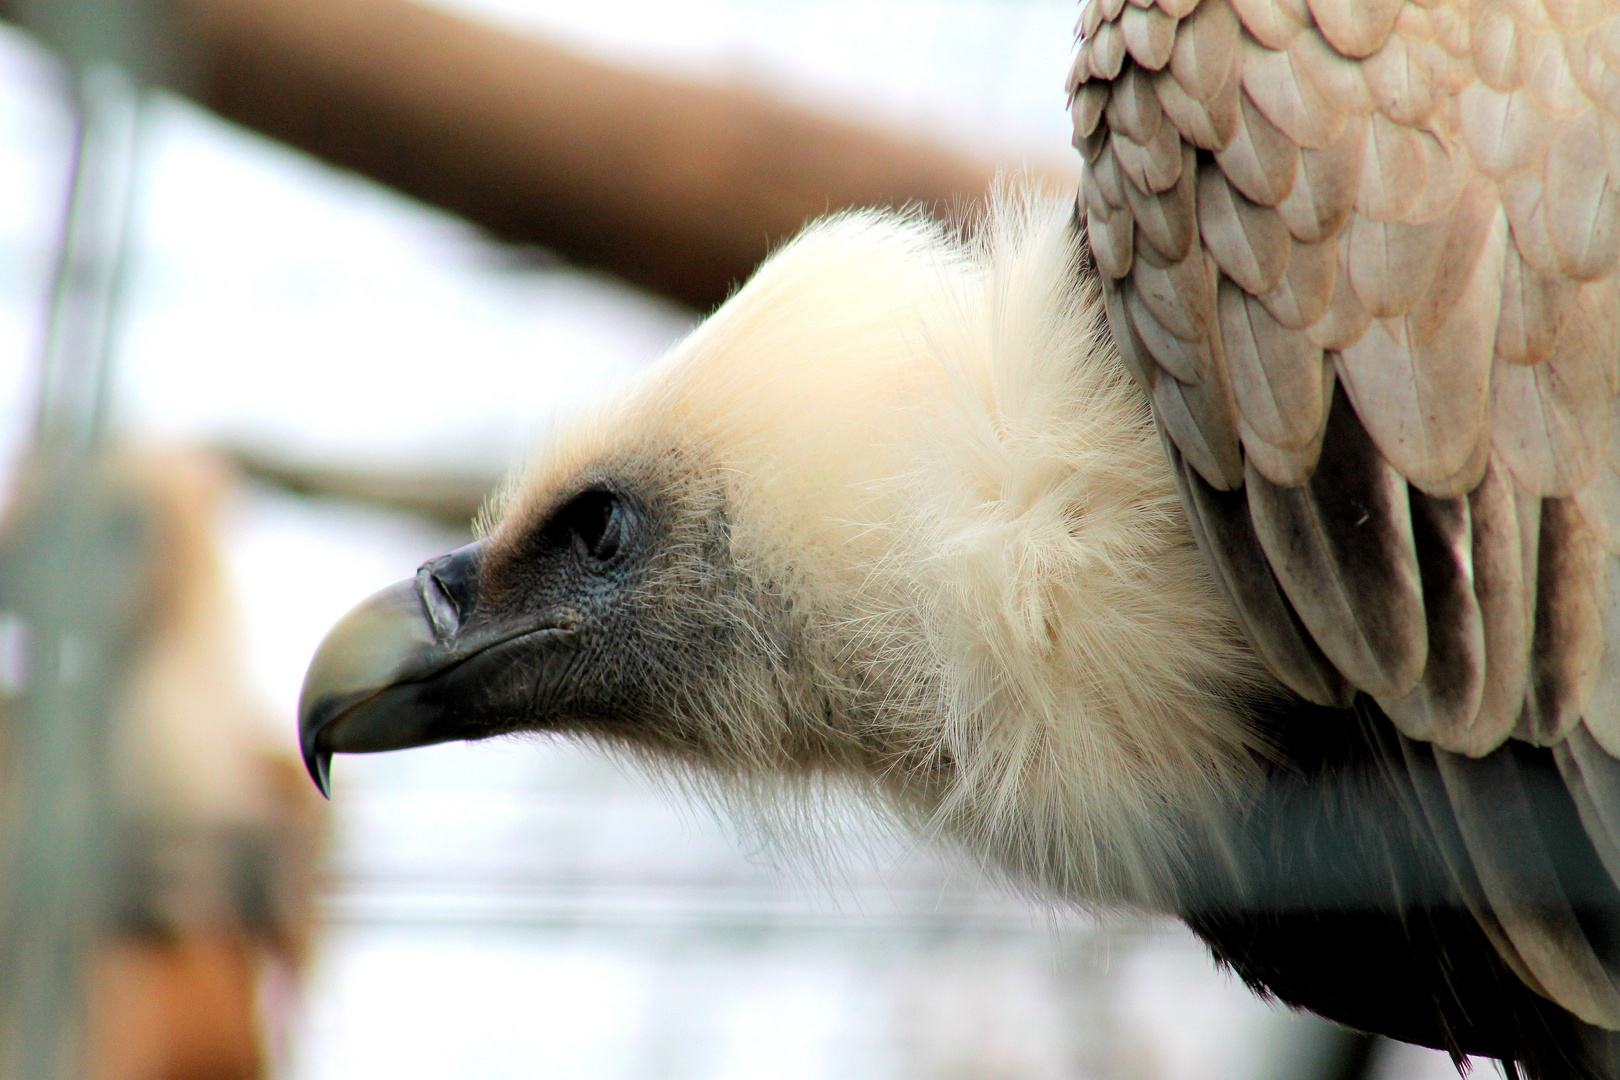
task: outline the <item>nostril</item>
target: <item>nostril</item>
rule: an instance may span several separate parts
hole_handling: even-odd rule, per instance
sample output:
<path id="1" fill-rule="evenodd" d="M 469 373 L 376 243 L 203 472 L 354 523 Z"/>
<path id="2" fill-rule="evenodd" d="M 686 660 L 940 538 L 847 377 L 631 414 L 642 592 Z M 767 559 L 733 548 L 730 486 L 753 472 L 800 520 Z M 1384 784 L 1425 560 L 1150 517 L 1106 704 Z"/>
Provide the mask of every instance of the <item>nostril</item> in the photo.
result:
<path id="1" fill-rule="evenodd" d="M 435 633 L 435 637 L 441 641 L 452 638 L 460 627 L 461 612 L 441 583 L 428 567 L 424 566 L 417 573 L 417 589 Z"/>
<path id="2" fill-rule="evenodd" d="M 475 606 L 482 551 L 482 543 L 472 543 L 422 565 L 417 574 L 417 590 L 437 636 L 442 640 L 455 636 L 469 619 Z"/>

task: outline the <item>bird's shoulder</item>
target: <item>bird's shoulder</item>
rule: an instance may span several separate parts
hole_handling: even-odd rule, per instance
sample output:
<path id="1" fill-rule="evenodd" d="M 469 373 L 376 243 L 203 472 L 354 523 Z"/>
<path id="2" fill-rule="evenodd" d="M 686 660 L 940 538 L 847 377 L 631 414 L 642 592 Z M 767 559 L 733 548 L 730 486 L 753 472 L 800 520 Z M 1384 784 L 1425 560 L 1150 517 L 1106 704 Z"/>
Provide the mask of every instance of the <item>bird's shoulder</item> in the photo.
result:
<path id="1" fill-rule="evenodd" d="M 1256 651 L 1280 680 L 1309 701 L 1343 707 L 1362 694 L 1411 750 L 1402 761 L 1429 811 L 1445 806 L 1456 865 L 1498 950 L 1527 983 L 1591 1022 L 1620 1027 L 1620 994 L 1576 889 L 1535 853 L 1548 850 L 1547 821 L 1514 763 L 1530 747 L 1543 747 L 1590 862 L 1620 876 L 1620 481 L 1611 452 L 1620 349 L 1620 5 L 1600 0 L 1086 0 L 1070 88 L 1076 145 L 1087 162 L 1079 202 L 1120 355 L 1151 397 L 1198 541 Z"/>

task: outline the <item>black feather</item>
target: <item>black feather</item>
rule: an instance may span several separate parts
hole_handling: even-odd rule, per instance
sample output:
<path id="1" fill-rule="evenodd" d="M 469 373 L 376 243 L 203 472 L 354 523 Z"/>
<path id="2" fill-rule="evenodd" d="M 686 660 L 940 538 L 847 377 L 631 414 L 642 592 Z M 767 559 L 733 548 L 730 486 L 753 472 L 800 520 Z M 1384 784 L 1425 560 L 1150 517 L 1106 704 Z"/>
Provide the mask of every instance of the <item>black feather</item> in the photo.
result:
<path id="1" fill-rule="evenodd" d="M 1533 1079 L 1612 1077 L 1620 1052 L 1615 1034 L 1591 1027 L 1531 990 L 1497 952 L 1447 861 L 1414 787 L 1413 767 L 1390 720 L 1364 695 L 1353 710 L 1339 710 L 1295 702 L 1270 717 L 1284 757 L 1271 768 L 1263 792 L 1229 822 L 1225 834 L 1182 885 L 1184 919 L 1218 958 L 1257 991 L 1364 1031 L 1446 1050 L 1454 1056 L 1479 1055 L 1514 1063 Z M 1539 826 L 1552 839 L 1548 851 L 1568 889 L 1581 896 L 1580 918 L 1596 941 L 1609 942 L 1620 904 L 1583 832 L 1549 750 L 1513 745 L 1513 764 L 1526 778 Z"/>

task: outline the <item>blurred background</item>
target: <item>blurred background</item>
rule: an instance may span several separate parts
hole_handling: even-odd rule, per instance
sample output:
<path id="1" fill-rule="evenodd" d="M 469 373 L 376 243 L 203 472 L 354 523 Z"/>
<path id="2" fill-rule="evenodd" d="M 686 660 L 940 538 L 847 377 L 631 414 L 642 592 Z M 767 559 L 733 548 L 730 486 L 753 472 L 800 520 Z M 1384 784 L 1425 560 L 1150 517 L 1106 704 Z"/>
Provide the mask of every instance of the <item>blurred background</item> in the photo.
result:
<path id="1" fill-rule="evenodd" d="M 355 601 L 468 538 L 471 514 L 547 424 L 611 391 L 678 339 L 771 248 L 810 217 L 841 206 L 916 203 L 947 217 L 967 212 L 999 168 L 1075 183 L 1063 89 L 1076 17 L 1072 0 L 440 0 L 194 0 L 138 5 L 9 0 L 0 23 L 0 455 L 7 523 L 0 538 L 0 813 L 9 814 L 0 871 L 0 1079 L 281 1080 L 573 1078 L 659 1080 L 1435 1079 L 1456 1074 L 1444 1054 L 1360 1039 L 1255 999 L 1176 924 L 1039 907 L 850 807 L 829 808 L 830 835 L 769 835 L 690 804 L 589 749 L 542 739 L 447 747 L 339 761 L 331 805 L 320 804 L 296 760 L 293 714 L 305 664 L 324 630 Z"/>

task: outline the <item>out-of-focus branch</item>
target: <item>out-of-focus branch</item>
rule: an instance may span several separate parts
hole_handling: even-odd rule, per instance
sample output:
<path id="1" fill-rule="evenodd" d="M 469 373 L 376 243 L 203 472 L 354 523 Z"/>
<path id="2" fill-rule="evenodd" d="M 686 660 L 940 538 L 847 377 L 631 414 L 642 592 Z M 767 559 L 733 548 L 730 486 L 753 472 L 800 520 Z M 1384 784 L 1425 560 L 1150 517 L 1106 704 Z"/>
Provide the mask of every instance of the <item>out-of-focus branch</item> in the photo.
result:
<path id="1" fill-rule="evenodd" d="M 247 477 L 305 496 L 328 496 L 351 501 L 371 503 L 424 516 L 455 528 L 466 529 L 502 480 L 498 472 L 369 469 L 355 466 L 308 464 L 241 446 L 226 446 L 215 448 Z"/>
<path id="2" fill-rule="evenodd" d="M 916 202 L 947 212 L 952 203 L 984 194 L 993 170 L 986 164 L 936 146 L 826 118 L 748 90 L 627 70 L 407 0 L 177 0 L 202 54 L 195 91 L 203 103 L 234 120 L 464 216 L 505 239 L 548 246 L 575 262 L 605 269 L 697 308 L 713 306 L 777 243 L 815 216 L 840 207 Z"/>

